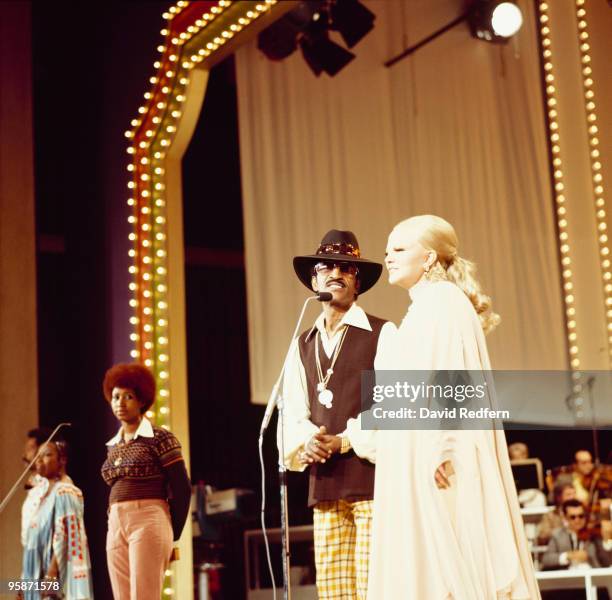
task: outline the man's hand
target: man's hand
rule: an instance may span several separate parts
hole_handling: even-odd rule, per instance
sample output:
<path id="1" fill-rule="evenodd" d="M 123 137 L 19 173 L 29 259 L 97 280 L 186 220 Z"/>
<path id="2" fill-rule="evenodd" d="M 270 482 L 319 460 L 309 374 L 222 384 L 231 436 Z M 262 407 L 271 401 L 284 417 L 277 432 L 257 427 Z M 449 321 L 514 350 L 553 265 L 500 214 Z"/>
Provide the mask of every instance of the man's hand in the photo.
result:
<path id="1" fill-rule="evenodd" d="M 311 437 L 304 450 L 299 457 L 299 461 L 303 464 L 312 464 L 317 462 L 324 463 L 335 453 L 340 451 L 341 445 L 341 437 L 327 434 L 326 426 L 321 426 L 318 432 Z"/>
<path id="2" fill-rule="evenodd" d="M 572 551 L 568 551 L 567 556 L 571 563 L 584 563 L 588 561 L 588 555 L 586 550 L 576 550 Z"/>
<path id="3" fill-rule="evenodd" d="M 446 489 L 450 487 L 450 482 L 449 477 L 454 474 L 454 469 L 453 469 L 451 461 L 446 461 L 441 464 L 435 472 L 434 476 L 436 484 L 439 489 Z"/>

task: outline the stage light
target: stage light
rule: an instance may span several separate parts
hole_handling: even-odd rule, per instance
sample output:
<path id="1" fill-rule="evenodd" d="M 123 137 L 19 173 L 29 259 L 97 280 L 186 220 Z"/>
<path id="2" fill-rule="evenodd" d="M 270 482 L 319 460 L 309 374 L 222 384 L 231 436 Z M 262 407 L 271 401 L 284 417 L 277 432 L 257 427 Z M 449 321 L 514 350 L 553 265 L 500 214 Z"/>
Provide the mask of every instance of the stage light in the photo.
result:
<path id="1" fill-rule="evenodd" d="M 308 28 L 301 37 L 300 42 L 300 47 L 305 60 L 317 77 L 324 71 L 331 76 L 335 75 L 351 61 L 355 58 L 355 55 L 329 39 L 328 31 L 329 27 L 328 17 L 327 13 L 322 12 L 316 14 Z"/>
<path id="2" fill-rule="evenodd" d="M 491 22 L 494 32 L 498 35 L 504 37 L 510 37 L 516 34 L 522 26 L 523 20 L 522 12 L 517 5 L 512 2 L 503 2 L 496 6 L 492 14 Z"/>
<path id="3" fill-rule="evenodd" d="M 259 34 L 258 39 L 258 48 L 271 60 L 277 61 L 285 58 L 292 54 L 297 48 L 298 43 L 297 40 L 299 34 L 304 31 L 309 24 L 318 13 L 323 4 L 322 2 L 301 2 L 298 6 L 275 22 Z"/>
<path id="4" fill-rule="evenodd" d="M 374 26 L 375 15 L 357 0 L 337 0 L 331 6 L 330 11 L 331 23 L 329 28 L 339 32 L 347 45 L 350 49 L 359 42 Z"/>
<path id="5" fill-rule="evenodd" d="M 511 37 L 517 33 L 521 27 L 523 22 L 522 12 L 515 2 L 501 2 L 493 0 L 477 0 L 474 4 L 468 17 L 471 31 L 474 36 L 479 39 L 490 42 L 499 43 L 504 43 Z"/>
<path id="6" fill-rule="evenodd" d="M 331 76 L 335 75 L 351 61 L 355 58 L 354 54 L 331 41 L 326 33 L 315 38 L 303 37 L 300 42 L 302 53 L 305 60 L 313 72 L 318 76 L 324 71 Z"/>
<path id="7" fill-rule="evenodd" d="M 338 31 L 348 46 L 352 47 L 372 29 L 375 15 L 356 0 L 324 0 L 313 2 L 301 2 L 295 8 L 258 35 L 258 47 L 270 60 L 281 60 L 292 54 L 299 46 L 305 60 L 317 77 L 324 71 L 332 77 L 354 59 L 355 55 L 330 39 L 329 30 Z"/>

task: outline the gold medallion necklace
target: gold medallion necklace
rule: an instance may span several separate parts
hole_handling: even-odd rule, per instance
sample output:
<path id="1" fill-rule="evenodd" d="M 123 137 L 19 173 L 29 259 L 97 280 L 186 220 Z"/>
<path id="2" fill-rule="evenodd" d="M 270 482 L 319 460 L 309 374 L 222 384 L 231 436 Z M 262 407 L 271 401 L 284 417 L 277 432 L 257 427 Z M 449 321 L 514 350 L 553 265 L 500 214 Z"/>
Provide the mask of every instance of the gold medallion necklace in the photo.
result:
<path id="1" fill-rule="evenodd" d="M 317 383 L 318 401 L 329 410 L 332 406 L 333 398 L 333 392 L 327 388 L 330 379 L 333 373 L 333 368 L 338 357 L 348 330 L 348 325 L 344 325 L 344 330 L 338 343 L 332 354 L 330 367 L 327 370 L 324 377 L 319 354 L 319 346 L 320 332 L 317 330 L 315 342 L 315 356 L 317 371 L 318 385 Z"/>

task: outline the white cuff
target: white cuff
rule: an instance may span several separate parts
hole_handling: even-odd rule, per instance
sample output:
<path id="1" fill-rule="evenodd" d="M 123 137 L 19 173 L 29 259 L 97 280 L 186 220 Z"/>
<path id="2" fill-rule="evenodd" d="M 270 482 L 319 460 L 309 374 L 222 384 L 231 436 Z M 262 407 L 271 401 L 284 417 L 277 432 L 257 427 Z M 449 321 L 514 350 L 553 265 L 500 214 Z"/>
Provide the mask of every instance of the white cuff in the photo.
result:
<path id="1" fill-rule="evenodd" d="M 302 448 L 304 450 L 306 449 L 310 441 L 314 436 L 318 432 L 313 432 L 315 433 L 310 433 L 306 439 L 304 440 Z"/>

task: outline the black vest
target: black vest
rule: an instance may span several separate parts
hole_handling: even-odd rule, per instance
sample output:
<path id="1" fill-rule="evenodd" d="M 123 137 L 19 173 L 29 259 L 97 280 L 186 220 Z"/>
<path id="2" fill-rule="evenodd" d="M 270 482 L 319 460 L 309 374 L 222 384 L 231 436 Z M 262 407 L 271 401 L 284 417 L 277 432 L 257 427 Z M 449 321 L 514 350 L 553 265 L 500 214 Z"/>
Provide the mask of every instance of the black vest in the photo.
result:
<path id="1" fill-rule="evenodd" d="M 301 335 L 298 342 L 301 360 L 306 374 L 310 411 L 310 419 L 317 427 L 325 426 L 329 434 L 340 434 L 345 430 L 348 419 L 357 417 L 361 411 L 361 373 L 365 370 L 373 370 L 379 336 L 383 325 L 386 321 L 367 314 L 368 319 L 372 328 L 371 332 L 357 327 L 349 326 L 341 349 L 335 364 L 333 373 L 327 386 L 333 393 L 333 405 L 329 410 L 318 401 L 317 385 L 318 381 L 315 354 L 315 343 L 319 343 L 319 356 L 324 376 L 331 363 L 324 350 L 316 329 L 305 332 Z M 344 499 L 350 501 L 371 500 L 373 496 L 374 482 L 374 465 L 366 459 L 361 459 L 351 450 L 344 454 L 335 454 L 328 462 L 313 464 L 310 468 L 309 493 L 308 504 L 312 506 L 320 502 Z"/>

